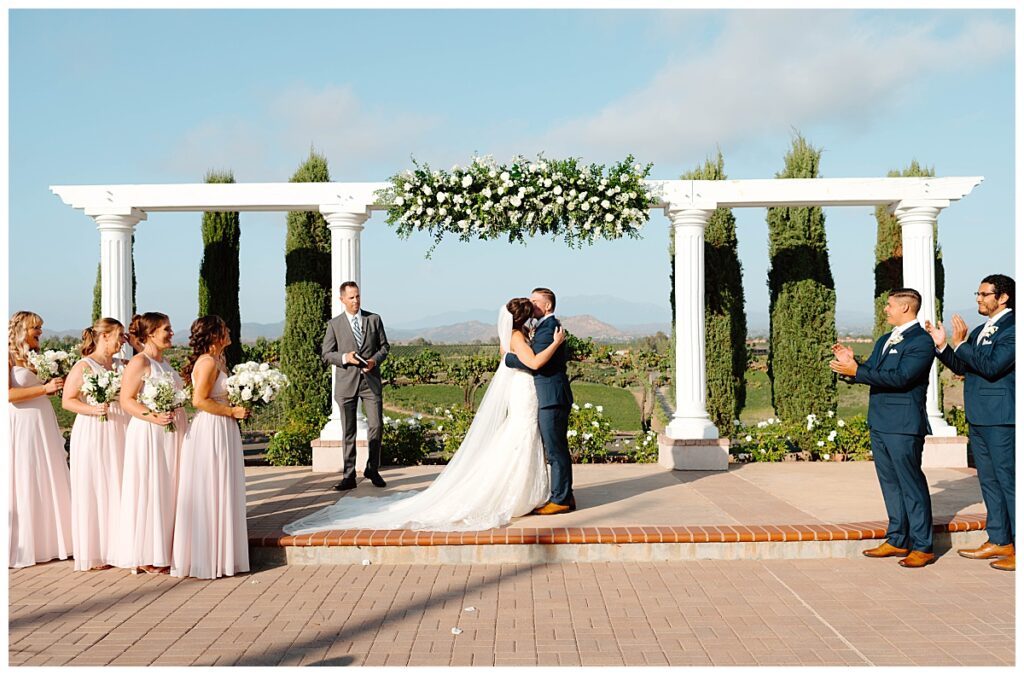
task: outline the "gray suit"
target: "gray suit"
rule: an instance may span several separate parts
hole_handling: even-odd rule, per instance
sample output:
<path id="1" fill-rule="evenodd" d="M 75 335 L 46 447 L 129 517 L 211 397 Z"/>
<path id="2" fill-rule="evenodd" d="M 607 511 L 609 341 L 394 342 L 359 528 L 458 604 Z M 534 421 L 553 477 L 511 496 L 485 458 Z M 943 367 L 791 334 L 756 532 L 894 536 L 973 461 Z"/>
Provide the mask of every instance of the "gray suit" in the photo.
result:
<path id="1" fill-rule="evenodd" d="M 382 421 L 382 383 L 379 366 L 388 355 L 390 348 L 380 316 L 360 309 L 360 325 L 363 336 L 362 346 L 357 346 L 347 312 L 343 312 L 330 320 L 327 324 L 322 347 L 322 358 L 326 363 L 336 366 L 334 396 L 341 411 L 344 439 L 345 466 L 344 479 L 355 478 L 356 438 L 356 400 L 362 400 L 368 426 L 368 459 L 365 471 L 378 471 L 380 464 Z M 353 351 L 366 359 L 375 361 L 375 367 L 369 372 L 364 374 L 362 365 L 353 365 L 345 362 L 345 354 Z"/>

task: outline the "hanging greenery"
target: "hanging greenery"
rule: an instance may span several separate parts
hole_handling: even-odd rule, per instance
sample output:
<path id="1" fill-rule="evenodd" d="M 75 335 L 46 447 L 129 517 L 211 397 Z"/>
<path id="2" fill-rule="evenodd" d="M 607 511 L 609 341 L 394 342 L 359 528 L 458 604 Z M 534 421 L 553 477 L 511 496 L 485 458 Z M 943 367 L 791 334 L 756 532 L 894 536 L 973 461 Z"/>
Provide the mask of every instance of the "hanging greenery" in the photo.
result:
<path id="1" fill-rule="evenodd" d="M 595 239 L 616 239 L 626 236 L 637 238 L 651 208 L 656 202 L 645 182 L 653 165 L 641 165 L 631 156 L 607 169 L 602 165 L 583 165 L 575 158 L 552 160 L 539 156 L 534 162 L 518 155 L 510 163 L 498 165 L 491 156 L 476 156 L 467 167 L 454 166 L 450 171 L 434 170 L 413 160 L 416 168 L 392 176 L 388 187 L 377 192 L 377 197 L 388 206 L 387 220 L 404 239 L 415 231 L 426 231 L 434 236 L 434 247 L 449 233 L 463 241 L 507 237 L 510 242 L 524 240 L 526 236 L 542 235 L 561 236 L 570 247 L 592 244 Z"/>

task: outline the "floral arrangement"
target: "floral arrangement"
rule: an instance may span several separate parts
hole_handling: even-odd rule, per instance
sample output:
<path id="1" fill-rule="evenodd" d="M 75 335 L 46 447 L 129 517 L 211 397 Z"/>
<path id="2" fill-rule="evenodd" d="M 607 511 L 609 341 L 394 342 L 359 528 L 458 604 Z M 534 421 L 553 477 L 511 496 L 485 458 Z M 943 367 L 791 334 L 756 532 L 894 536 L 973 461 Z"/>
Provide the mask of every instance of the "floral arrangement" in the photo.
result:
<path id="1" fill-rule="evenodd" d="M 476 156 L 466 168 L 455 164 L 450 171 L 433 170 L 414 161 L 415 168 L 392 176 L 389 186 L 377 192 L 377 197 L 388 206 L 387 222 L 396 227 L 398 235 L 406 238 L 414 231 L 426 231 L 434 236 L 434 247 L 449 233 L 464 241 L 507 237 L 509 241 L 523 241 L 526 236 L 543 235 L 562 236 L 569 246 L 577 247 L 601 238 L 639 237 L 640 228 L 648 219 L 647 210 L 656 202 L 645 183 L 653 164 L 641 165 L 630 156 L 606 170 L 603 165 L 581 165 L 577 159 L 551 160 L 539 156 L 534 162 L 518 155 L 508 164 L 497 164 L 491 156 Z"/>
<path id="2" fill-rule="evenodd" d="M 117 368 L 108 371 L 98 372 L 86 367 L 83 373 L 83 381 L 80 390 L 84 395 L 85 400 L 91 405 L 99 405 L 116 401 L 120 392 L 123 368 Z M 107 417 L 104 413 L 99 418 L 101 422 L 107 422 Z"/>
<path id="3" fill-rule="evenodd" d="M 143 379 L 143 386 L 137 397 L 138 401 L 144 405 L 153 413 L 159 413 L 172 412 L 184 406 L 190 397 L 189 388 L 181 389 L 177 388 L 175 379 L 171 373 L 161 372 L 152 374 Z M 165 431 L 173 433 L 176 429 L 173 421 L 164 427 Z"/>
<path id="4" fill-rule="evenodd" d="M 588 463 L 605 460 L 608 454 L 607 447 L 612 439 L 613 433 L 610 422 L 603 415 L 603 406 L 585 403 L 582 407 L 574 403 L 569 416 L 569 427 L 567 432 L 570 454 L 574 463 Z"/>
<path id="5" fill-rule="evenodd" d="M 232 375 L 226 378 L 226 387 L 230 404 L 240 406 L 252 410 L 269 404 L 276 398 L 282 389 L 289 385 L 289 381 L 286 375 L 280 371 L 271 367 L 268 363 L 258 363 L 254 361 L 250 361 L 233 366 Z"/>
<path id="6" fill-rule="evenodd" d="M 70 371 L 76 359 L 73 353 L 62 350 L 46 350 L 40 353 L 33 350 L 28 353 L 28 359 L 40 381 L 45 382 L 57 378 L 66 376 Z"/>

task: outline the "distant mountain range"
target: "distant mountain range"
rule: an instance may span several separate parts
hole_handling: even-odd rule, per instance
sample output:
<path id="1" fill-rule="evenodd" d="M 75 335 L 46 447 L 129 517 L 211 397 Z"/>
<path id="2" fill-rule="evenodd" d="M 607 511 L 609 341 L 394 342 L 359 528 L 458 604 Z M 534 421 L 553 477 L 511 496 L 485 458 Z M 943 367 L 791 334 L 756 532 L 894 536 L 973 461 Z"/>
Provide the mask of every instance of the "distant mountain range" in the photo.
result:
<path id="1" fill-rule="evenodd" d="M 571 333 L 582 338 L 589 337 L 599 341 L 614 341 L 653 335 L 658 332 L 671 333 L 669 309 L 653 303 L 633 302 L 610 296 L 571 296 L 559 301 L 558 316 Z M 390 323 L 384 318 L 389 339 L 394 342 L 407 342 L 419 338 L 438 344 L 464 344 L 476 341 L 489 342 L 496 339 L 495 324 L 498 312 L 496 308 L 459 310 L 430 315 L 409 321 Z M 873 325 L 873 313 L 869 311 L 842 312 L 837 319 L 837 329 L 840 335 L 870 335 Z M 274 323 L 242 322 L 241 340 L 249 342 L 261 337 L 274 340 L 283 334 L 284 321 Z M 747 311 L 749 337 L 766 337 L 769 329 L 769 316 L 767 310 L 756 309 Z M 978 322 L 976 308 L 953 310 L 973 325 Z M 81 330 L 51 331 L 44 328 L 43 336 L 80 336 Z M 176 334 L 175 344 L 187 344 L 187 330 Z"/>

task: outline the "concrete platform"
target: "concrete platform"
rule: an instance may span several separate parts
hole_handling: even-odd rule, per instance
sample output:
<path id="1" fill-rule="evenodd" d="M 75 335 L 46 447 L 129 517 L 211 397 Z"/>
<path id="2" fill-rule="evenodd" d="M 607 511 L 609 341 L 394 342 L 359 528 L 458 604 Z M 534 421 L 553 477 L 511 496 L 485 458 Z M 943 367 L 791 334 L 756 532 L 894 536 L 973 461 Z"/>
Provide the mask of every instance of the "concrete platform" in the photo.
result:
<path id="1" fill-rule="evenodd" d="M 347 530 L 292 537 L 282 533 L 282 526 L 340 498 L 330 489 L 340 476 L 313 472 L 308 468 L 247 467 L 250 544 L 254 563 L 281 564 L 421 563 L 428 564 L 659 561 L 711 559 L 850 558 L 883 539 L 887 519 L 872 462 L 821 463 L 733 464 L 728 471 L 669 471 L 657 465 L 575 465 L 574 478 L 578 511 L 564 515 L 520 517 L 502 529 L 465 533 Z M 985 542 L 984 507 L 974 469 L 928 468 L 938 551 Z M 365 481 L 342 498 L 348 499 L 425 488 L 443 468 L 439 466 L 387 467 L 382 472 L 389 486 L 381 491 Z"/>

